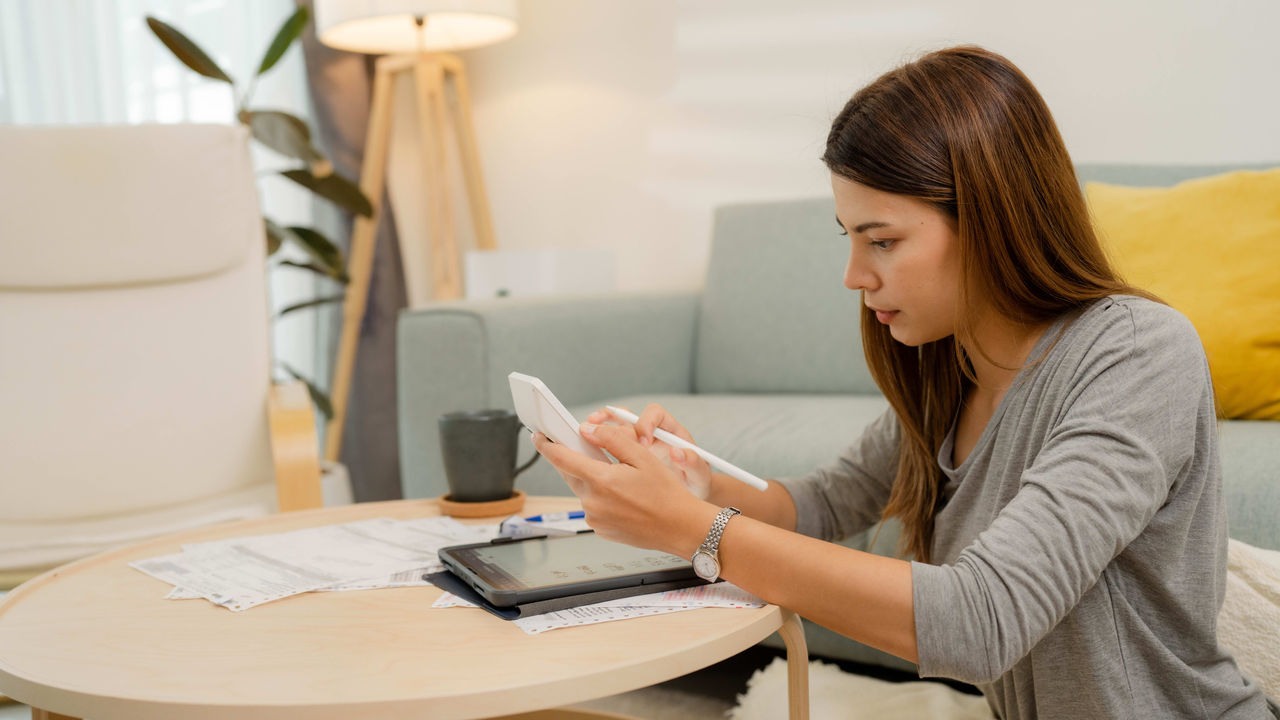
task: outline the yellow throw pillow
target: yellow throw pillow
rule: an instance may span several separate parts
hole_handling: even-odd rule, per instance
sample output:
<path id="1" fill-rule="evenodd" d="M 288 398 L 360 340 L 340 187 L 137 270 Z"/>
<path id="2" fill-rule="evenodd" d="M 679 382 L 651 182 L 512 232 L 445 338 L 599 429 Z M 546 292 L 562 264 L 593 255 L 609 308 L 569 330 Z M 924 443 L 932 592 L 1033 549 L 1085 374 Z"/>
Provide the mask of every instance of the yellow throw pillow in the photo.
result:
<path id="1" fill-rule="evenodd" d="M 1207 352 L 1221 418 L 1280 420 L 1280 170 L 1240 171 L 1186 181 L 1170 188 L 1138 188 L 1086 183 L 1086 195 L 1101 241 L 1124 280 L 1155 294 L 1186 315 L 1197 329 Z"/>

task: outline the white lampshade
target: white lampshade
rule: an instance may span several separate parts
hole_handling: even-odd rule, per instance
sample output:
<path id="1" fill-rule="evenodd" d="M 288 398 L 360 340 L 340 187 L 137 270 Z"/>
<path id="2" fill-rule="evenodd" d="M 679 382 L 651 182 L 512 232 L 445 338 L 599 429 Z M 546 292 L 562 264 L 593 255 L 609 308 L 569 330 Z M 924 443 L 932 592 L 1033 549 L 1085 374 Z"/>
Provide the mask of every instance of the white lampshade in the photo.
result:
<path id="1" fill-rule="evenodd" d="M 516 0 L 315 0 L 317 36 L 324 44 L 339 49 L 372 54 L 411 53 L 423 49 L 430 51 L 452 51 L 492 44 L 514 35 L 517 27 Z M 425 18 L 425 26 L 420 30 L 413 21 L 415 16 Z"/>

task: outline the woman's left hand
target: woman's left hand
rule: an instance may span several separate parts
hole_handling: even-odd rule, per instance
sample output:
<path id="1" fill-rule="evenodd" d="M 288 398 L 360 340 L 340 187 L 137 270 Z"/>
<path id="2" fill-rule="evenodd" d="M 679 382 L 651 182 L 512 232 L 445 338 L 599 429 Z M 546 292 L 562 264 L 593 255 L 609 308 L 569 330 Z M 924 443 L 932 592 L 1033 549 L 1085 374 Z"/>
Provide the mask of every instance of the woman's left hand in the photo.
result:
<path id="1" fill-rule="evenodd" d="M 560 471 L 582 503 L 588 525 L 605 539 L 688 557 L 696 548 L 701 536 L 696 529 L 709 524 L 718 509 L 691 494 L 677 474 L 666 466 L 646 447 L 641 445 L 632 426 L 583 424 L 579 432 L 586 441 L 607 451 L 620 461 L 616 464 L 594 460 L 550 440 L 536 432 L 533 441 L 537 450 Z"/>

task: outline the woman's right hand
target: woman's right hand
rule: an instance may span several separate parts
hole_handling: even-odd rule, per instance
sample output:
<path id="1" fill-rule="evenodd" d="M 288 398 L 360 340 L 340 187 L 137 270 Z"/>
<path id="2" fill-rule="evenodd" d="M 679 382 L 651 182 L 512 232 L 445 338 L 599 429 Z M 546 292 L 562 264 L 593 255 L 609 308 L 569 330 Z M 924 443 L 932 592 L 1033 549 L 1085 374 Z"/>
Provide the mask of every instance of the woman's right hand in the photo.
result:
<path id="1" fill-rule="evenodd" d="M 695 443 L 687 429 L 658 404 L 649 404 L 639 416 L 634 429 L 639 442 L 650 449 L 661 460 L 669 460 L 669 465 L 681 478 L 686 488 L 699 499 L 706 500 L 710 494 L 711 469 L 708 463 L 696 453 L 671 446 L 653 436 L 655 429 L 660 428 L 690 443 Z M 621 419 L 615 418 L 606 408 L 593 412 L 586 421 L 597 424 L 618 423 Z"/>

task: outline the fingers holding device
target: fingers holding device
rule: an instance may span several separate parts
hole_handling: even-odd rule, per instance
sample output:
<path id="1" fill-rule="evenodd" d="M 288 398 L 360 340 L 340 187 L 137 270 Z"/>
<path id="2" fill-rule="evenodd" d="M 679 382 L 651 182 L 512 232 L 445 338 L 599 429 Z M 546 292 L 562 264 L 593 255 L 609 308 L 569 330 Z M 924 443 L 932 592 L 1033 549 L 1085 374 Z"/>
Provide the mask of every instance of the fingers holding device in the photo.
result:
<path id="1" fill-rule="evenodd" d="M 508 377 L 516 412 L 522 423 L 532 431 L 540 432 L 552 440 L 593 459 L 608 462 L 609 458 L 602 450 L 586 441 L 579 433 L 580 424 L 539 378 L 519 373 L 511 372 Z"/>
<path id="2" fill-rule="evenodd" d="M 579 423 L 541 380 L 532 376 L 514 372 L 508 375 L 517 415 L 529 430 L 541 432 L 552 440 L 596 460 L 609 461 L 608 457 L 602 450 L 583 439 L 579 433 Z M 693 452 L 708 462 L 712 467 L 761 491 L 769 489 L 766 481 L 691 443 L 658 427 L 654 432 L 654 437 L 674 447 Z M 639 417 L 621 408 L 607 406 L 608 411 L 620 419 L 632 424 L 639 422 Z"/>

